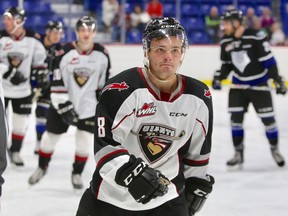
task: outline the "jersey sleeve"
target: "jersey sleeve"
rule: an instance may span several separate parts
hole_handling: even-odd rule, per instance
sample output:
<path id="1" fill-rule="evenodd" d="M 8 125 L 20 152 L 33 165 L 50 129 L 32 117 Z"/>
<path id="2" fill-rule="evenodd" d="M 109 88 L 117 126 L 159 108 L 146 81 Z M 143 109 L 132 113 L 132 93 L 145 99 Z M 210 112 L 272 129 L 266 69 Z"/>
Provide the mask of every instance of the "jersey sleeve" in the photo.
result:
<path id="1" fill-rule="evenodd" d="M 233 70 L 233 66 L 230 55 L 229 55 L 225 49 L 225 43 L 222 43 L 221 46 L 220 56 L 221 64 L 221 69 L 216 72 L 218 73 L 215 73 L 215 77 L 216 76 L 221 80 L 226 79 L 231 71 Z"/>
<path id="2" fill-rule="evenodd" d="M 191 139 L 188 151 L 183 160 L 184 164 L 184 172 L 185 178 L 187 178 L 195 176 L 204 178 L 207 173 L 207 171 L 209 160 L 211 149 L 212 140 L 211 139 L 212 135 L 213 119 L 213 113 L 212 100 L 210 91 L 207 86 L 204 90 L 206 96 L 203 97 L 203 102 L 198 110 L 198 114 L 196 119 L 196 123 L 193 129 L 193 133 Z"/>
<path id="3" fill-rule="evenodd" d="M 46 65 L 45 61 L 47 57 L 46 51 L 44 47 L 40 41 L 35 38 L 35 43 L 33 55 L 32 69 L 38 69 L 47 68 L 47 63 Z"/>
<path id="4" fill-rule="evenodd" d="M 110 182 L 114 182 L 115 174 L 119 167 L 121 166 L 129 160 L 130 156 L 129 152 L 125 149 L 121 143 L 130 132 L 131 128 L 127 128 L 127 125 L 133 125 L 133 121 L 134 109 L 128 104 L 133 104 L 133 102 L 127 103 L 127 99 L 131 93 L 129 90 L 118 91 L 117 89 L 113 90 L 105 90 L 117 84 L 109 82 L 104 88 L 100 97 L 99 102 L 96 109 L 95 132 L 94 147 L 94 151 L 97 167 L 102 178 Z M 123 110 L 123 105 L 125 107 Z"/>

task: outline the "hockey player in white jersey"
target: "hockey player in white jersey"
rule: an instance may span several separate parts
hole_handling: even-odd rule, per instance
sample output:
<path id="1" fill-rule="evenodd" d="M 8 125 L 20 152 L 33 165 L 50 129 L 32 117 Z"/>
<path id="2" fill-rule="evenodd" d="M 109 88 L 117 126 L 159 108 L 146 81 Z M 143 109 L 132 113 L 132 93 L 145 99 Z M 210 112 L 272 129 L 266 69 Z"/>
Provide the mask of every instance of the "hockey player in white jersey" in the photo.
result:
<path id="1" fill-rule="evenodd" d="M 5 107 L 8 107 L 9 102 L 11 102 L 13 111 L 11 133 L 12 131 L 12 144 L 8 151 L 11 158 L 12 163 L 18 166 L 22 166 L 25 164 L 19 154 L 21 149 L 27 126 L 28 121 L 28 117 L 31 112 L 32 104 L 32 89 L 30 80 L 32 76 L 38 81 L 39 74 L 47 74 L 46 64 L 45 63 L 46 53 L 45 49 L 39 40 L 35 36 L 34 32 L 24 29 L 23 25 L 26 19 L 25 10 L 18 8 L 12 7 L 4 11 L 3 18 L 5 29 L 0 32 L 0 62 L 8 66 L 7 71 L 2 71 L 3 79 L 3 85 L 5 100 Z"/>
<path id="2" fill-rule="evenodd" d="M 7 124 L 4 102 L 4 95 L 2 85 L 2 77 L 0 77 L 0 132 L 1 130 L 0 139 L 0 214 L 1 212 L 1 200 L 2 190 L 2 186 L 4 182 L 3 173 L 5 170 L 7 166 L 7 161 L 6 154 L 8 135 L 8 124 Z M 8 67 L 2 63 L 0 63 L 0 74 L 1 72 L 2 71 L 7 71 Z"/>
<path id="3" fill-rule="evenodd" d="M 110 216 L 119 215 L 132 216 L 136 215 L 141 216 L 147 215 L 152 216 L 164 215 L 169 216 L 191 216 L 200 210 L 212 189 L 214 178 L 207 173 L 211 147 L 211 139 L 213 120 L 212 100 L 210 92 L 207 86 L 201 82 L 190 77 L 178 74 L 188 43 L 184 29 L 177 20 L 171 17 L 153 19 L 146 27 L 143 35 L 144 57 L 144 68 L 135 67 L 122 72 L 109 80 L 103 89 L 96 110 L 94 145 L 96 168 L 90 186 L 83 194 L 76 215 L 81 216 Z"/>
<path id="4" fill-rule="evenodd" d="M 73 125 L 77 127 L 75 135 L 76 143 L 76 149 L 71 178 L 74 189 L 80 189 L 84 186 L 81 177 L 84 167 L 89 155 L 89 151 L 93 141 L 93 135 L 95 126 L 94 122 L 98 93 L 103 87 L 108 78 L 110 69 L 110 59 L 108 54 L 104 47 L 98 43 L 94 43 L 94 37 L 96 33 L 96 22 L 91 16 L 83 16 L 76 22 L 76 32 L 78 37 L 77 41 L 70 42 L 63 46 L 64 53 L 58 57 L 58 67 L 54 70 L 53 81 L 51 87 L 51 101 L 52 105 L 48 108 L 46 130 L 43 135 L 40 146 L 39 153 L 39 166 L 33 174 L 28 180 L 29 184 L 34 185 L 43 177 L 46 172 L 57 142 L 61 139 L 61 134 L 65 133 L 68 129 L 69 125 Z"/>

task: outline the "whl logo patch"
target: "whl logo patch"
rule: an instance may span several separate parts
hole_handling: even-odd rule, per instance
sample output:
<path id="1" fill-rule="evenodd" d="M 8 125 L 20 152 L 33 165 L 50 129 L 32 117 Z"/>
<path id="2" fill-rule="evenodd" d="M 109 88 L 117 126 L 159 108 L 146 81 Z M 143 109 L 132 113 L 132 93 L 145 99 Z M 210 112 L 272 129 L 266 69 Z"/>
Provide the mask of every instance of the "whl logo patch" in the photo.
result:
<path id="1" fill-rule="evenodd" d="M 150 116 L 155 114 L 157 110 L 156 111 L 156 107 L 153 102 L 149 103 L 144 103 L 144 105 L 140 108 L 138 109 L 136 113 L 136 117 Z"/>
<path id="2" fill-rule="evenodd" d="M 137 134 L 140 141 L 141 147 L 144 153 L 144 154 L 151 164 L 158 160 L 166 154 L 171 147 L 174 139 L 176 130 L 172 128 L 166 126 L 155 124 L 145 124 L 141 126 L 141 127 L 138 134 Z"/>

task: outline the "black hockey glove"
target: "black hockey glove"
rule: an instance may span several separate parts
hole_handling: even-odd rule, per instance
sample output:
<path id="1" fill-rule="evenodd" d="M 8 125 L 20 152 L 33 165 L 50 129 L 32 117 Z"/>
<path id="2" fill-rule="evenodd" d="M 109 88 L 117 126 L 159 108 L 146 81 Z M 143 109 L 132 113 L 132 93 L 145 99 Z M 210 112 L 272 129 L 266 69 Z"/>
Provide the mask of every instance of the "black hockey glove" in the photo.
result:
<path id="1" fill-rule="evenodd" d="M 276 94 L 280 94 L 285 95 L 287 91 L 287 88 L 285 84 L 285 80 L 280 76 L 278 76 L 278 77 L 274 79 L 274 83 L 276 88 Z"/>
<path id="2" fill-rule="evenodd" d="M 36 83 L 37 88 L 41 88 L 44 89 L 48 88 L 50 83 L 49 76 L 49 71 L 47 69 L 43 68 L 39 69 L 37 68 L 32 71 L 31 79 L 36 81 L 37 85 Z"/>
<path id="3" fill-rule="evenodd" d="M 73 107 L 72 103 L 69 101 L 66 102 L 61 104 L 59 104 L 59 109 L 57 110 L 60 115 L 61 115 L 63 122 L 64 122 L 69 125 L 76 125 L 78 120 L 78 116 Z"/>
<path id="4" fill-rule="evenodd" d="M 140 203 L 145 204 L 149 202 L 150 200 L 163 195 L 167 193 L 170 182 L 160 171 L 154 169 L 149 167 L 142 159 L 138 158 L 131 154 L 129 162 L 125 163 L 122 167 L 120 167 L 116 174 L 115 180 L 117 184 L 128 188 L 128 190 L 135 200 Z"/>
<path id="5" fill-rule="evenodd" d="M 212 175 L 206 175 L 208 180 L 195 177 L 193 177 L 186 179 L 185 184 L 185 193 L 188 204 L 188 212 L 190 216 L 192 216 L 196 213 L 200 211 L 200 210 L 204 204 L 208 196 L 211 192 L 215 181 Z"/>
<path id="6" fill-rule="evenodd" d="M 214 74 L 213 80 L 212 83 L 212 88 L 216 90 L 220 90 L 222 89 L 221 82 L 221 76 L 220 78 L 221 73 L 220 70 L 217 70 Z"/>
<path id="7" fill-rule="evenodd" d="M 8 80 L 14 85 L 19 85 L 21 83 L 26 81 L 27 80 L 21 72 L 17 71 L 17 68 L 10 66 L 8 71 L 3 75 L 3 78 Z"/>
<path id="8" fill-rule="evenodd" d="M 212 82 L 212 88 L 216 90 L 221 90 L 222 89 L 221 80 L 217 78 L 214 78 Z"/>

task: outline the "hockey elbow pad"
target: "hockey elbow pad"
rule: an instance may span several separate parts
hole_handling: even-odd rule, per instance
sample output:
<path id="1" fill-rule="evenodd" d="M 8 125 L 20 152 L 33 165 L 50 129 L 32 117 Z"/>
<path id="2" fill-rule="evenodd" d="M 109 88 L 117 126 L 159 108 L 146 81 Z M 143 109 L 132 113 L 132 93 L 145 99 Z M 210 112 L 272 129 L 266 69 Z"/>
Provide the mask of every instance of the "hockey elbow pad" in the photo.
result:
<path id="1" fill-rule="evenodd" d="M 127 187 L 129 192 L 136 201 L 140 203 L 145 204 L 149 202 L 150 200 L 160 196 L 162 196 L 168 192 L 168 186 L 170 183 L 169 179 L 167 178 L 159 171 L 149 167 L 141 158 L 137 158 L 131 154 L 129 162 L 125 163 L 122 167 L 120 167 L 116 174 L 115 179 L 116 183 L 122 186 Z"/>
<path id="2" fill-rule="evenodd" d="M 206 175 L 207 179 L 208 180 L 195 177 L 193 177 L 186 179 L 185 184 L 185 191 L 186 199 L 188 203 L 188 211 L 190 216 L 192 216 L 196 213 L 200 211 L 204 204 L 208 196 L 212 191 L 213 185 L 215 181 L 212 175 Z"/>

